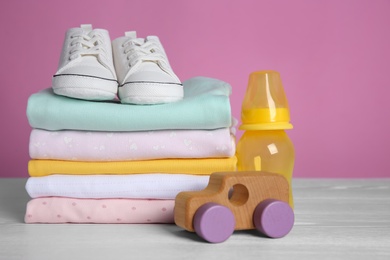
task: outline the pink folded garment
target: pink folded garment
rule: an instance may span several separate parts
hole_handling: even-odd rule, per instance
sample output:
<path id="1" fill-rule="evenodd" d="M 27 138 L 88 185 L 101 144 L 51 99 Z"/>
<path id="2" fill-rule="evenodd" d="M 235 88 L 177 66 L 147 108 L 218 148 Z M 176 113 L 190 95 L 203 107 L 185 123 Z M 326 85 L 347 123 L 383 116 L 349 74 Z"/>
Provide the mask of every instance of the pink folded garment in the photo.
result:
<path id="1" fill-rule="evenodd" d="M 65 131 L 49 131 L 38 129 L 33 129 L 30 136 L 29 150 L 31 159 L 48 159 L 82 161 L 114 161 L 145 160 L 169 158 L 211 158 L 230 157 L 235 154 L 235 142 L 234 137 L 235 127 L 212 130 L 171 130 L 135 132 L 101 132 L 79 131 L 63 130 Z"/>
<path id="2" fill-rule="evenodd" d="M 26 223 L 123 223 L 174 223 L 173 211 L 174 209 L 174 200 L 147 200 L 125 199 L 79 199 L 52 197 L 40 198 L 30 200 L 27 205 L 25 220 Z"/>

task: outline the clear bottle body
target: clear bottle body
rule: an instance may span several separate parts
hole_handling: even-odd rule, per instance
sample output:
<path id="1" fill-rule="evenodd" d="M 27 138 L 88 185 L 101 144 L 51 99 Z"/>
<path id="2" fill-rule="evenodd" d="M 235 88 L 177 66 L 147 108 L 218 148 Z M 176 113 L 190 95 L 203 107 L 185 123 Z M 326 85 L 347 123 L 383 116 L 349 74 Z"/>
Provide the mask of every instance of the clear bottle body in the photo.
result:
<path id="1" fill-rule="evenodd" d="M 283 175 L 288 181 L 290 188 L 290 204 L 293 208 L 292 184 L 291 186 L 295 155 L 294 148 L 290 139 L 284 130 L 255 130 L 253 131 L 246 131 L 237 144 L 237 157 L 238 161 L 237 165 L 238 171 L 264 171 Z"/>

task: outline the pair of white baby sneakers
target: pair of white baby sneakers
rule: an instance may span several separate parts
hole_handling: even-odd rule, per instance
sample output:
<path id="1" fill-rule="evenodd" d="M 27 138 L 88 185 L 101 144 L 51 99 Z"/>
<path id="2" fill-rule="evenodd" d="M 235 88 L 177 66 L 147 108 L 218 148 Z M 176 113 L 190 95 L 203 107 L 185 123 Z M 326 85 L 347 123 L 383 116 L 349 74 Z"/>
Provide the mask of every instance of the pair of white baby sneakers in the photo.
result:
<path id="1" fill-rule="evenodd" d="M 157 36 L 149 36 L 145 38 L 137 38 L 136 32 L 126 32 L 124 36 L 111 41 L 108 31 L 103 29 L 93 29 L 91 25 L 81 25 L 80 28 L 71 28 L 66 33 L 58 69 L 52 79 L 52 87 L 55 94 L 79 99 L 99 101 L 106 100 L 113 100 L 118 96 L 122 103 L 137 104 L 158 104 L 178 101 L 183 98 L 183 87 L 179 79 L 172 70 L 161 42 Z"/>

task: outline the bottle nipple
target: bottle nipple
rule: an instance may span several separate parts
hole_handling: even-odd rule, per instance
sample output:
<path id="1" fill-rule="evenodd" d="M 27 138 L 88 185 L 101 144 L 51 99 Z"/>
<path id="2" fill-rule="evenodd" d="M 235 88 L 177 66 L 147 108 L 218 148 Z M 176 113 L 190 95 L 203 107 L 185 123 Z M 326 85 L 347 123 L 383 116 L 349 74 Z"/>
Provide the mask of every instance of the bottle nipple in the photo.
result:
<path id="1" fill-rule="evenodd" d="M 270 71 L 259 71 L 251 73 L 249 77 L 249 80 L 245 96 L 242 106 L 241 118 L 242 122 L 240 129 L 245 130 L 265 130 L 288 129 L 294 128 L 290 122 L 290 116 L 288 104 L 279 73 L 278 72 L 269 70 Z"/>

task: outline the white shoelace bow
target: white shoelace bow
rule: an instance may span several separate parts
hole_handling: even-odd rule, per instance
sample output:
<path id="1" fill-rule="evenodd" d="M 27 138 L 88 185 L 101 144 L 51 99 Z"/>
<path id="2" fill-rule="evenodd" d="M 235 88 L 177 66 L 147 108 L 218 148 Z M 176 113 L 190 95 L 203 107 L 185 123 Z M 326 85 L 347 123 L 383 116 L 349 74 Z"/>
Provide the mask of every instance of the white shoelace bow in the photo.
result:
<path id="1" fill-rule="evenodd" d="M 161 65 L 163 63 L 164 65 L 169 67 L 166 58 L 164 51 L 159 48 L 159 46 L 152 41 L 144 41 L 144 39 L 138 38 L 136 39 L 131 39 L 124 42 L 122 46 L 124 47 L 124 52 L 127 56 L 127 60 L 129 61 L 128 66 L 132 67 L 138 63 L 145 61 L 154 62 Z"/>
<path id="2" fill-rule="evenodd" d="M 101 56 L 102 58 L 106 58 L 107 54 L 105 48 L 102 46 L 104 45 L 103 38 L 101 35 L 97 34 L 93 34 L 90 36 L 86 34 L 75 34 L 71 36 L 71 39 L 73 39 L 71 43 L 71 48 L 69 52 L 70 56 L 69 59 L 72 60 L 80 56 L 91 55 L 97 56 Z"/>

